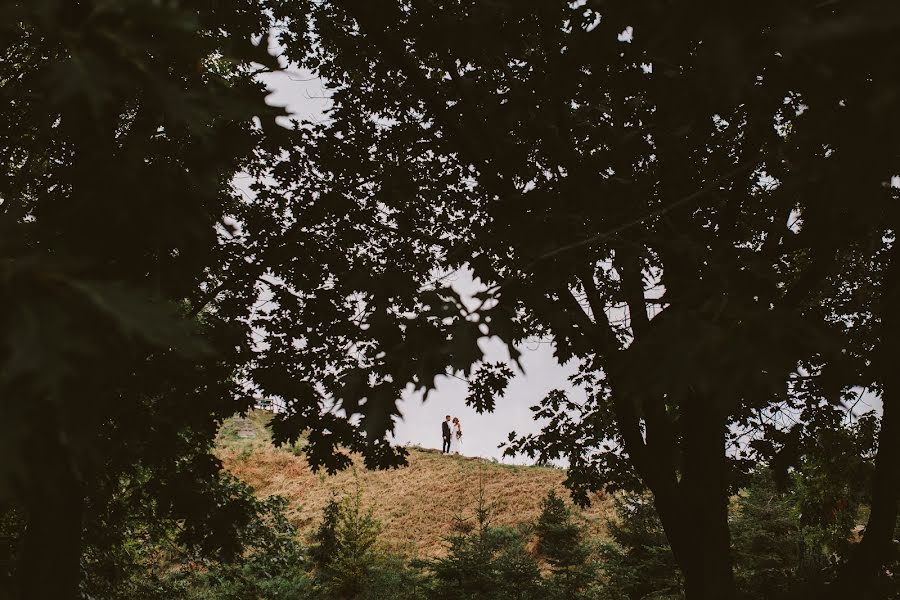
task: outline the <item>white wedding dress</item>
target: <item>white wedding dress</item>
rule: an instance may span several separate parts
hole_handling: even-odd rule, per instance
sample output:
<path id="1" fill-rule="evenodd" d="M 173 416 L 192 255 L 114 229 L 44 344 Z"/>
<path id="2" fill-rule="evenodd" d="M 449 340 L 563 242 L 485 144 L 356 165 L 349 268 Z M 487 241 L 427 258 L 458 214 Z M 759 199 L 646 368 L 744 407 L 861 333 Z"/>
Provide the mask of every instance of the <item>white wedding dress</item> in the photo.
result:
<path id="1" fill-rule="evenodd" d="M 459 425 L 455 424 L 451 426 L 451 433 L 450 452 L 457 454 L 461 453 L 461 447 L 462 441 L 460 433 L 461 429 Z"/>

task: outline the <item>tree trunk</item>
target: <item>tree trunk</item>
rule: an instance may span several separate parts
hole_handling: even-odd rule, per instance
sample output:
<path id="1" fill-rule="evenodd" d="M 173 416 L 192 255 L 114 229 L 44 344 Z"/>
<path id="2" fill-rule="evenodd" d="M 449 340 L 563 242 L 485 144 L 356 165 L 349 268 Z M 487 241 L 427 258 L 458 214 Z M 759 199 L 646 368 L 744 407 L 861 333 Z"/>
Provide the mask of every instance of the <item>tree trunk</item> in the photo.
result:
<path id="1" fill-rule="evenodd" d="M 846 597 L 850 594 L 861 600 L 876 597 L 874 588 L 878 577 L 890 560 L 893 550 L 893 537 L 897 524 L 900 499 L 900 372 L 897 367 L 900 362 L 900 250 L 896 243 L 891 252 L 891 262 L 884 276 L 885 285 L 880 309 L 882 326 L 878 360 L 882 390 L 883 410 L 872 487 L 871 510 L 863 537 L 835 583 L 833 597 Z"/>
<path id="2" fill-rule="evenodd" d="M 70 474 L 59 478 L 32 496 L 17 573 L 19 582 L 21 600 L 75 600 L 78 595 L 82 538 L 83 496 L 79 483 Z"/>
<path id="3" fill-rule="evenodd" d="M 872 488 L 871 510 L 863 537 L 841 577 L 841 588 L 846 591 L 854 590 L 856 598 L 867 598 L 875 581 L 891 557 L 893 550 L 893 539 L 898 517 L 898 490 L 900 486 L 900 407 L 898 403 L 898 375 L 890 375 L 891 385 L 886 380 L 882 396 L 884 407 Z"/>
<path id="4" fill-rule="evenodd" d="M 672 453 L 678 451 L 673 439 L 657 444 L 643 444 L 633 404 L 627 399 L 620 398 L 614 403 L 625 447 L 643 480 L 653 494 L 655 506 L 675 559 L 685 578 L 685 592 L 688 600 L 728 600 L 734 597 L 735 589 L 731 560 L 728 509 L 727 465 L 725 454 L 726 418 L 719 408 L 697 396 L 685 400 L 681 410 L 683 464 L 681 481 L 677 481 L 672 470 Z M 649 441 L 651 428 L 648 424 L 647 435 Z M 653 416 L 648 412 L 646 416 L 652 420 Z"/>
<path id="5" fill-rule="evenodd" d="M 734 597 L 735 591 L 731 557 L 728 507 L 727 463 L 725 453 L 726 422 L 720 407 L 708 399 L 695 396 L 685 399 L 682 409 L 683 476 L 679 485 L 684 522 L 689 525 L 683 529 L 686 538 L 680 545 L 688 548 L 677 556 L 685 578 L 685 592 L 687 600 L 727 600 Z"/>

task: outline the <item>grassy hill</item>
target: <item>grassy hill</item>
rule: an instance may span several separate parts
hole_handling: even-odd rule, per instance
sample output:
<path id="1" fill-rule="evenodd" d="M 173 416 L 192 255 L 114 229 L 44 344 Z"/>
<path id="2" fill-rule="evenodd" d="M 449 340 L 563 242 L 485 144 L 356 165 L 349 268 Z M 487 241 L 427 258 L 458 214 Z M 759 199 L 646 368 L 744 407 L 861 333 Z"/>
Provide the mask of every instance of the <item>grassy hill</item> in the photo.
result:
<path id="1" fill-rule="evenodd" d="M 482 459 L 445 455 L 436 450 L 410 448 L 409 466 L 397 470 L 372 472 L 360 467 L 331 476 L 322 473 L 314 474 L 307 465 L 303 456 L 298 456 L 289 448 L 275 448 L 271 443 L 266 425 L 272 414 L 257 410 L 244 419 L 229 419 L 219 433 L 217 453 L 228 470 L 255 488 L 260 496 L 281 495 L 289 501 L 288 516 L 304 536 L 318 525 L 322 509 L 333 493 L 347 493 L 361 487 L 365 504 L 370 507 L 383 526 L 381 540 L 386 549 L 406 556 L 428 557 L 443 554 L 443 540 L 451 531 L 454 516 L 470 517 L 482 481 L 487 501 L 494 506 L 492 523 L 499 525 L 515 525 L 534 521 L 539 513 L 541 500 L 550 489 L 557 489 L 560 494 L 568 497 L 561 483 L 565 477 L 564 471 L 556 468 L 506 465 Z M 594 535 L 603 535 L 610 508 L 609 501 L 598 495 L 590 508 L 575 512 Z"/>

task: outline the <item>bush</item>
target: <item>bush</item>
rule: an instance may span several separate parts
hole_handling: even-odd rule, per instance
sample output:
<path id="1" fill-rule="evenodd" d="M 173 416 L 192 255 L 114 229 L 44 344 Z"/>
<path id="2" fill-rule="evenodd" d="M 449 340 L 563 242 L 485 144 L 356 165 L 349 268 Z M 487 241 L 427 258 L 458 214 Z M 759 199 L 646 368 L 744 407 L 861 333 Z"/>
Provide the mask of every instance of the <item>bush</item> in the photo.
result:
<path id="1" fill-rule="evenodd" d="M 207 563 L 205 571 L 195 576 L 191 598 L 215 600 L 243 600 L 251 598 L 263 598 L 267 600 L 294 600 L 304 594 L 311 586 L 307 575 L 308 563 L 302 548 L 298 542 L 296 529 L 290 524 L 285 515 L 286 501 L 282 498 L 273 496 L 259 503 L 257 516 L 241 533 L 245 551 L 239 559 L 231 562 Z"/>
<path id="2" fill-rule="evenodd" d="M 360 595 L 360 600 L 381 600 L 385 599 L 398 600 L 430 600 L 435 597 L 432 592 L 433 586 L 426 573 L 419 569 L 409 565 L 403 560 L 396 556 L 381 554 L 377 558 L 368 581 L 368 588 Z"/>
<path id="3" fill-rule="evenodd" d="M 300 545 L 296 540 L 296 531 L 285 516 L 286 501 L 279 497 L 257 500 L 248 486 L 231 478 L 224 478 L 222 493 L 231 498 L 239 498 L 248 512 L 234 523 L 240 548 L 237 553 L 220 554 L 197 544 L 191 544 L 182 537 L 180 522 L 155 518 L 152 503 L 148 505 L 131 498 L 109 503 L 103 513 L 95 512 L 86 530 L 82 566 L 81 596 L 85 599 L 121 600 L 137 598 L 144 600 L 243 600 L 247 598 L 264 598 L 268 600 L 295 599 L 302 590 L 309 587 L 306 576 L 307 565 Z"/>

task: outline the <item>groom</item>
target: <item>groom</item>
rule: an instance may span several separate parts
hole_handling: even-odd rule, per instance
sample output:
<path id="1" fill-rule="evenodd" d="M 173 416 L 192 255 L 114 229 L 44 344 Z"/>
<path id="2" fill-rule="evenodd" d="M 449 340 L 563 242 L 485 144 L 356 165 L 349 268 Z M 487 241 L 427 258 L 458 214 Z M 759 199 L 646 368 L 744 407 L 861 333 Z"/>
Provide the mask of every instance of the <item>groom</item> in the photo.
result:
<path id="1" fill-rule="evenodd" d="M 450 426 L 451 416 L 447 415 L 442 423 L 442 432 L 443 440 L 442 453 L 448 453 L 450 449 L 451 439 L 451 431 Z"/>

